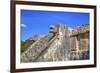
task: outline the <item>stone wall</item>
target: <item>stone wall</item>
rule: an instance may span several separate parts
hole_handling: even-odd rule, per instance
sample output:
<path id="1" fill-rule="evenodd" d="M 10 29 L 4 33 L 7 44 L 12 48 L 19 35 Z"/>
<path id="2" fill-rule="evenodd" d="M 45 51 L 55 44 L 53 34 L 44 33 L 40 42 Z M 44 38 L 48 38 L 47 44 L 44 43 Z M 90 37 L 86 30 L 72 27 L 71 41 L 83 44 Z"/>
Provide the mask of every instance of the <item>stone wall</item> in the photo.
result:
<path id="1" fill-rule="evenodd" d="M 72 42 L 71 45 L 72 43 L 71 47 L 72 45 L 70 52 L 70 59 L 72 60 L 76 60 L 89 59 L 89 25 L 82 25 L 84 26 L 80 26 L 79 28 L 73 30 L 72 33 L 71 38 Z"/>

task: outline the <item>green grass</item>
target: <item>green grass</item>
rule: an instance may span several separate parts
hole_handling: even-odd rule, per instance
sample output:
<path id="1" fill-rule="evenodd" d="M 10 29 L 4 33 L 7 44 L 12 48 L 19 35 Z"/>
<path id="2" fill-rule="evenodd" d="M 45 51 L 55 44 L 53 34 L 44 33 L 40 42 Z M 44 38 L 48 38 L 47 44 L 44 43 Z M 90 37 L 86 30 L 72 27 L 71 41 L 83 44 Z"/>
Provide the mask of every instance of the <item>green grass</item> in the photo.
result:
<path id="1" fill-rule="evenodd" d="M 25 41 L 21 41 L 21 53 L 23 53 L 26 49 L 27 51 L 28 47 L 32 45 L 35 41 L 33 40 L 27 40 L 24 42 Z"/>

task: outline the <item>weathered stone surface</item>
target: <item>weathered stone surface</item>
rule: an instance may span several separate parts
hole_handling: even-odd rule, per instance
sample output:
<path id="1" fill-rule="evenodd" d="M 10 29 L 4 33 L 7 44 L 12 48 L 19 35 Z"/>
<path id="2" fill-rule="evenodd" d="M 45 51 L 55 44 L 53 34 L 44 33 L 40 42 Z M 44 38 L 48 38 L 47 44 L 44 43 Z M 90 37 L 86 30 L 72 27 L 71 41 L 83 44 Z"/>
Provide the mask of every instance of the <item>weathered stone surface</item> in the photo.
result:
<path id="1" fill-rule="evenodd" d="M 28 48 L 28 50 L 23 53 L 22 52 L 21 61 L 26 62 L 30 62 L 34 61 L 34 59 L 38 57 L 41 52 L 49 45 L 51 45 L 49 43 L 50 39 L 54 36 L 52 34 L 51 36 L 49 35 L 46 36 L 38 40 Z"/>
<path id="2" fill-rule="evenodd" d="M 36 41 L 41 38 L 45 36 L 46 35 L 34 35 L 28 39 L 26 40 L 32 40 Z"/>
<path id="3" fill-rule="evenodd" d="M 81 60 L 81 59 L 89 59 L 89 25 L 84 25 L 79 27 L 79 28 L 75 29 L 72 31 L 72 34 L 71 37 L 73 39 L 72 41 L 74 42 L 72 42 L 72 47 L 70 52 L 70 58 L 71 60 Z M 75 31 L 73 32 L 73 31 Z M 73 38 L 74 38 L 74 39 Z"/>
<path id="4" fill-rule="evenodd" d="M 45 52 L 36 60 L 37 62 L 42 61 L 40 62 L 51 61 L 62 61 L 69 60 L 68 53 L 69 55 L 68 50 L 70 49 L 70 45 L 68 44 L 70 44 L 69 39 L 70 39 L 68 35 L 67 36 L 68 32 L 68 28 L 64 28 L 63 24 L 62 26 L 61 24 L 59 27 L 59 34 L 58 32 L 59 36 L 58 34 L 57 37 L 55 40 Z"/>
<path id="5" fill-rule="evenodd" d="M 89 25 L 83 25 L 75 29 L 71 29 L 66 26 L 63 24 L 58 24 L 60 25 L 51 26 L 48 35 L 44 36 L 41 38 L 40 38 L 33 44 L 23 53 L 22 53 L 21 57 L 21 61 L 24 62 L 40 62 L 55 61 L 60 61 L 75 60 L 89 59 Z"/>
<path id="6" fill-rule="evenodd" d="M 82 33 L 89 32 L 89 24 L 85 24 L 87 25 L 83 25 L 78 28 L 73 30 L 72 33 L 72 35 L 70 36 L 77 35 L 78 35 Z"/>

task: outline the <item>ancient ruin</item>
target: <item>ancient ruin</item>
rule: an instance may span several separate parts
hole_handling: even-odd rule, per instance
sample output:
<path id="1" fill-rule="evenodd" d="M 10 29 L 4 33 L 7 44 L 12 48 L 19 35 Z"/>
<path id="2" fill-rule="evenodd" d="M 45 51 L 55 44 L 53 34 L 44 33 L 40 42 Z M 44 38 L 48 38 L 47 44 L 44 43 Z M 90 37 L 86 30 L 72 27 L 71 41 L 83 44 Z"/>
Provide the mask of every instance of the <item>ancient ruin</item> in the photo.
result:
<path id="1" fill-rule="evenodd" d="M 35 41 L 32 45 L 27 48 L 27 50 L 22 53 L 21 54 L 21 62 L 42 62 L 57 61 L 61 61 L 76 60 L 84 60 L 89 59 L 89 24 L 86 24 L 74 29 L 72 29 L 67 26 L 63 24 L 59 24 L 55 25 L 52 25 L 49 30 L 48 34 L 41 37 L 36 38 L 32 38 L 32 37 L 27 40 L 35 40 Z"/>

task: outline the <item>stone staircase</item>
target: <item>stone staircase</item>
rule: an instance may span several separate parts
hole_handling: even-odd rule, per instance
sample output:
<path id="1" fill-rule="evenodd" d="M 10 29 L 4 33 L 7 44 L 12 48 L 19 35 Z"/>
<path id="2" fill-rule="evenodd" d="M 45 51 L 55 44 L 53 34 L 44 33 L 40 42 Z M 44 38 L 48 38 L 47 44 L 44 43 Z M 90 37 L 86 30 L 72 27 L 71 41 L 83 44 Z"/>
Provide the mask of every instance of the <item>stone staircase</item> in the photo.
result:
<path id="1" fill-rule="evenodd" d="M 69 60 L 69 56 L 68 58 L 69 54 L 68 52 L 69 48 L 69 44 L 68 46 L 69 42 L 69 38 L 67 35 L 65 39 L 65 35 L 59 35 L 61 34 L 57 35 L 53 38 L 55 39 L 51 39 L 55 41 L 51 42 L 51 43 L 44 52 L 42 52 L 40 56 L 34 61 L 37 62 L 44 62 L 57 61 L 65 61 Z M 63 32 L 63 34 L 64 34 L 64 33 Z"/>
<path id="2" fill-rule="evenodd" d="M 45 54 L 49 53 L 47 52 L 51 46 L 53 47 L 51 48 L 56 48 L 53 46 L 56 46 L 54 42 L 56 41 L 57 37 L 57 35 L 55 35 L 49 42 L 49 43 L 45 49 L 39 54 L 37 58 L 34 59 L 34 62 L 43 62 L 48 61 L 50 60 L 46 57 L 47 58 L 44 58 Z M 52 45 L 52 44 L 53 44 L 54 45 Z M 52 54 L 52 53 L 51 52 L 51 54 Z"/>
<path id="3" fill-rule="evenodd" d="M 21 61 L 24 62 L 33 62 L 40 56 L 42 52 L 46 50 L 53 41 L 55 40 L 56 36 L 53 35 L 53 34 L 49 34 L 43 37 L 38 40 L 27 49 L 29 50 L 27 50 L 23 53 L 21 55 Z"/>
<path id="4" fill-rule="evenodd" d="M 68 30 L 68 28 L 66 28 L 62 25 L 59 26 L 61 27 L 59 27 L 57 32 L 56 33 L 50 32 L 49 33 L 49 34 L 39 39 L 33 44 L 23 53 L 21 55 L 21 62 L 38 62 L 53 61 L 62 61 L 69 60 L 68 57 L 68 49 L 70 49 L 69 46 L 69 38 L 70 40 L 68 33 L 69 35 Z"/>

